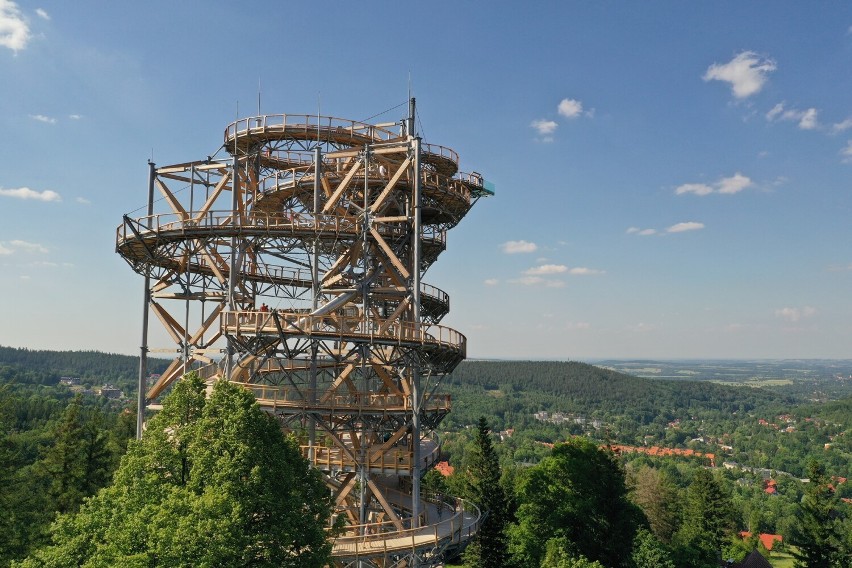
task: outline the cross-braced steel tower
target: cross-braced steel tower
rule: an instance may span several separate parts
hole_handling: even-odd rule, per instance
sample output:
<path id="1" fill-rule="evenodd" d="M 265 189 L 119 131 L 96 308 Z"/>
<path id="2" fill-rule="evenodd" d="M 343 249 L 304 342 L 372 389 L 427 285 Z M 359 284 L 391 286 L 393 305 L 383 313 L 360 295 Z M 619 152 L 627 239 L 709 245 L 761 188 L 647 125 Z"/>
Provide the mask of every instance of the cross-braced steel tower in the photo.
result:
<path id="1" fill-rule="evenodd" d="M 427 566 L 437 564 L 449 549 L 462 547 L 479 526 L 478 510 L 452 497 L 420 494 L 420 478 L 437 460 L 441 446 L 433 431 L 450 409 L 449 397 L 436 391 L 441 381 L 466 355 L 466 337 L 439 323 L 449 310 L 448 294 L 420 280 L 446 246 L 446 235 L 480 197 L 491 194 L 480 175 L 458 172 L 458 155 L 448 148 L 423 143 L 414 130 L 414 99 L 410 100 L 409 117 L 397 123 L 369 124 L 320 116 L 264 115 L 239 120 L 226 127 L 222 149 L 228 156 L 150 169 L 147 216 L 125 218 L 117 233 L 117 251 L 145 280 L 140 379 L 140 420 L 168 386 L 192 369 L 210 381 L 223 378 L 249 388 L 263 407 L 278 416 L 284 429 L 299 436 L 304 456 L 323 473 L 347 528 L 334 542 L 333 555 L 338 566 Z M 145 384 L 149 313 L 156 317 L 174 342 L 178 356 L 152 385 Z"/>

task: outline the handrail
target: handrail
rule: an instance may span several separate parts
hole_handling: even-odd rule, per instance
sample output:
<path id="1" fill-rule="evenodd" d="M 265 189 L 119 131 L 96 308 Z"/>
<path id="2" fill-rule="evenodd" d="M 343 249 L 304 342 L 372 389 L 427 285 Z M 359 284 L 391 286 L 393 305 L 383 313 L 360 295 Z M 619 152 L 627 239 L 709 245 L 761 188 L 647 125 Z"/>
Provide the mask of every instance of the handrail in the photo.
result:
<path id="1" fill-rule="evenodd" d="M 160 213 L 127 220 L 118 227 L 116 241 L 119 245 L 128 241 L 130 236 L 156 234 L 168 231 L 179 232 L 190 230 L 231 228 L 236 230 L 255 229 L 267 229 L 288 230 L 295 234 L 309 232 L 316 234 L 360 234 L 361 229 L 360 222 L 354 217 L 331 215 L 313 215 L 298 213 L 266 213 L 254 211 L 243 215 L 235 221 L 234 216 L 230 211 L 211 211 L 198 218 L 195 212 L 179 213 Z M 422 236 L 425 241 L 432 241 L 443 247 L 446 240 L 445 230 L 434 227 L 424 227 Z M 407 228 L 383 224 L 376 227 L 380 234 L 391 237 L 406 236 Z M 135 231 L 129 230 L 128 223 L 133 225 Z"/>
<path id="2" fill-rule="evenodd" d="M 328 116 L 304 115 L 273 114 L 241 118 L 227 126 L 224 133 L 224 139 L 226 144 L 241 136 L 248 137 L 259 134 L 274 132 L 294 131 L 303 133 L 306 138 L 315 139 L 318 132 L 329 134 L 335 134 L 335 139 L 339 139 L 342 134 L 344 138 L 348 131 L 353 141 L 360 139 L 366 139 L 375 142 L 381 142 L 400 138 L 399 133 L 386 128 L 357 121 Z"/>
<path id="3" fill-rule="evenodd" d="M 466 353 L 466 336 L 451 328 L 433 324 L 428 325 L 375 318 L 365 321 L 358 315 L 351 316 L 342 314 L 313 315 L 293 312 L 276 312 L 277 317 L 285 333 L 308 336 L 320 336 L 340 339 L 342 341 L 358 337 L 401 344 L 420 344 L 426 346 L 431 345 L 449 348 L 462 353 Z M 225 311 L 220 316 L 221 326 L 224 332 L 239 335 L 279 334 L 273 313 L 257 311 Z"/>
<path id="4" fill-rule="evenodd" d="M 454 498 L 453 511 L 452 516 L 433 524 L 415 528 L 398 529 L 393 521 L 346 526 L 346 531 L 353 534 L 338 536 L 332 542 L 332 557 L 347 557 L 374 554 L 379 550 L 391 551 L 423 548 L 427 546 L 438 546 L 458 543 L 469 538 L 478 532 L 482 514 L 476 505 L 460 498 Z M 404 519 L 405 524 L 410 524 L 410 519 Z M 382 546 L 375 546 L 380 542 Z"/>
<path id="5" fill-rule="evenodd" d="M 280 386 L 251 383 L 236 382 L 234 383 L 251 391 L 261 405 L 267 404 L 293 406 L 312 408 L 348 408 L 366 410 L 378 408 L 388 410 L 411 410 L 410 397 L 403 394 L 387 393 L 339 391 L 333 394 L 328 389 L 304 389 L 287 386 Z M 436 410 L 449 409 L 450 405 L 450 395 L 434 393 L 424 399 L 423 403 L 427 408 Z"/>

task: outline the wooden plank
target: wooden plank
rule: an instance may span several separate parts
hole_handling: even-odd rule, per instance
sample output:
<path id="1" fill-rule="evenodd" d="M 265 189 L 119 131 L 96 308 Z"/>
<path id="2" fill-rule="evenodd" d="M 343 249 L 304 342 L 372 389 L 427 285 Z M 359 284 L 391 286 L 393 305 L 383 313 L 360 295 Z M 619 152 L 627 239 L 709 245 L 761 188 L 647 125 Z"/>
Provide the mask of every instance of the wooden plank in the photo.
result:
<path id="1" fill-rule="evenodd" d="M 399 167 L 382 192 L 371 205 L 370 208 L 371 212 L 377 211 L 394 188 L 399 180 L 406 172 L 411 163 L 411 158 L 407 158 Z"/>
<path id="2" fill-rule="evenodd" d="M 342 195 L 355 175 L 362 166 L 362 162 L 356 161 L 350 170 L 341 182 L 336 190 L 329 198 L 323 208 L 322 212 L 327 213 L 334 208 Z"/>

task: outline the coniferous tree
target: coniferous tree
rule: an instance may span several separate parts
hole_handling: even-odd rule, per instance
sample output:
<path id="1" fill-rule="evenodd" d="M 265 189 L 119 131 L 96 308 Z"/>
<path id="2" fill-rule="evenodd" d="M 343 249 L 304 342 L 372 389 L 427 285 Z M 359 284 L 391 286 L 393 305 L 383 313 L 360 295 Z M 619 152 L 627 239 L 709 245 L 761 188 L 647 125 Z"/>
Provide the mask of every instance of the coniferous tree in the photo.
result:
<path id="1" fill-rule="evenodd" d="M 674 540 L 688 551 L 689 564 L 703 566 L 716 564 L 721 558 L 723 548 L 735 530 L 735 514 L 730 497 L 724 491 L 721 485 L 708 470 L 700 469 L 695 472 L 694 478 L 687 489 L 683 522 Z M 686 559 L 680 563 L 687 564 Z"/>
<path id="2" fill-rule="evenodd" d="M 498 457 L 495 451 L 486 419 L 481 417 L 478 423 L 477 433 L 469 460 L 465 481 L 467 496 L 478 505 L 485 518 L 474 541 L 466 550 L 464 556 L 465 567 L 473 568 L 501 568 L 505 565 L 508 555 L 506 529 L 508 523 L 507 502 L 504 490 L 500 483 L 501 471 Z"/>
<path id="3" fill-rule="evenodd" d="M 844 551 L 842 520 L 838 507 L 838 500 L 827 476 L 824 465 L 816 461 L 811 461 L 808 466 L 809 482 L 799 508 L 790 541 L 799 549 L 793 552 L 797 568 L 834 568 L 849 567 L 852 557 Z"/>

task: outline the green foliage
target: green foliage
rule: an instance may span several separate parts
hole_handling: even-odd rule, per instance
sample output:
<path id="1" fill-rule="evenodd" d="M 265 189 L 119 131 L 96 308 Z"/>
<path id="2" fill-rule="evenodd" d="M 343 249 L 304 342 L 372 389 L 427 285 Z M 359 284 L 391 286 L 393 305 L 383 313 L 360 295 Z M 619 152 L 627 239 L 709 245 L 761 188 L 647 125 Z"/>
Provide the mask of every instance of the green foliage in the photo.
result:
<path id="1" fill-rule="evenodd" d="M 565 443 L 556 445 L 550 456 L 534 467 L 523 477 L 518 491 L 520 504 L 517 515 L 518 522 L 510 530 L 510 550 L 516 564 L 520 566 L 539 566 L 547 553 L 547 542 L 554 538 L 562 538 L 571 543 L 579 554 L 610 567 L 624 566 L 629 564 L 632 542 L 642 512 L 628 500 L 624 474 L 614 456 L 588 440 L 581 438 L 573 438 Z"/>
<path id="2" fill-rule="evenodd" d="M 633 542 L 632 561 L 636 568 L 675 568 L 671 553 L 661 541 L 653 534 L 645 529 L 639 529 L 637 532 Z"/>
<path id="3" fill-rule="evenodd" d="M 576 547 L 564 537 L 558 537 L 547 540 L 545 555 L 541 563 L 541 568 L 605 568 L 600 562 L 588 560 L 585 556 L 576 552 Z"/>
<path id="4" fill-rule="evenodd" d="M 466 549 L 463 557 L 465 566 L 469 568 L 502 568 L 508 559 L 506 528 L 508 523 L 506 495 L 500 483 L 501 479 L 500 465 L 492 442 L 491 435 L 485 417 L 480 417 L 475 442 L 470 454 L 469 465 L 465 473 L 465 496 L 478 505 L 485 516 L 474 542 Z"/>
<path id="5" fill-rule="evenodd" d="M 797 568 L 840 568 L 852 565 L 852 550 L 849 546 L 849 522 L 844 523 L 844 517 L 839 506 L 839 500 L 826 474 L 824 465 L 814 460 L 809 466 L 810 481 L 807 485 L 805 494 L 798 509 L 797 520 L 789 541 L 799 549 L 793 552 Z"/>
<path id="6" fill-rule="evenodd" d="M 131 443 L 112 484 L 85 503 L 78 514 L 61 515 L 52 528 L 53 545 L 42 549 L 22 563 L 23 567 L 122 566 L 280 566 L 321 567 L 327 563 L 330 547 L 324 530 L 331 511 L 330 497 L 317 472 L 310 470 L 294 441 L 284 438 L 276 421 L 260 409 L 249 392 L 225 382 L 216 383 L 209 400 L 205 400 L 203 382 L 195 375 L 182 380 L 164 402 L 164 410 L 152 419 L 140 443 Z"/>
<path id="7" fill-rule="evenodd" d="M 730 540 L 736 529 L 736 514 L 730 499 L 717 479 L 707 469 L 699 469 L 695 473 L 687 491 L 682 523 L 674 539 L 677 544 L 688 551 L 684 553 L 691 565 L 706 566 L 717 562 L 721 559 L 723 546 Z"/>

